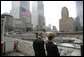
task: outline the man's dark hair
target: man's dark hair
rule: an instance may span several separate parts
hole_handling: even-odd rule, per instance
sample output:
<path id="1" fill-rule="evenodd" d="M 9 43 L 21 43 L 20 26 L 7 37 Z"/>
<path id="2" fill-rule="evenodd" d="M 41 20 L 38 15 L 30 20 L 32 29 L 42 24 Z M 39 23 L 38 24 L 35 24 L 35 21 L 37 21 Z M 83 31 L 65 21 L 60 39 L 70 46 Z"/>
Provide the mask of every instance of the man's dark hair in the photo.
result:
<path id="1" fill-rule="evenodd" d="M 39 35 L 40 36 L 44 33 L 42 32 L 40 32 Z"/>
<path id="2" fill-rule="evenodd" d="M 38 37 L 38 33 L 34 33 L 36 34 L 36 37 Z"/>

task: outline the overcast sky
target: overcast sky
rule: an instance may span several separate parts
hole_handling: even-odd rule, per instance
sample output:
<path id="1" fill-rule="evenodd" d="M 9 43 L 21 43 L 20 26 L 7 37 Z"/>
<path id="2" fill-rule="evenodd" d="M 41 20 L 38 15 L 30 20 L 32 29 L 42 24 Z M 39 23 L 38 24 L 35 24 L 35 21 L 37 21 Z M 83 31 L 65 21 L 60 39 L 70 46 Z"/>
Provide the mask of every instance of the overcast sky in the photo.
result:
<path id="1" fill-rule="evenodd" d="M 44 5 L 44 13 L 46 24 L 47 27 L 50 23 L 52 27 L 54 24 L 59 31 L 59 19 L 61 19 L 61 13 L 62 7 L 66 6 L 68 9 L 69 13 L 69 17 L 71 17 L 75 18 L 77 15 L 76 5 L 75 1 L 43 1 Z M 12 5 L 11 1 L 1 1 L 1 14 L 5 12 L 11 13 L 10 12 Z M 30 5 L 31 6 L 32 5 L 32 1 Z M 31 9 L 33 8 L 29 8 Z M 32 10 L 30 10 L 30 11 L 31 11 Z"/>

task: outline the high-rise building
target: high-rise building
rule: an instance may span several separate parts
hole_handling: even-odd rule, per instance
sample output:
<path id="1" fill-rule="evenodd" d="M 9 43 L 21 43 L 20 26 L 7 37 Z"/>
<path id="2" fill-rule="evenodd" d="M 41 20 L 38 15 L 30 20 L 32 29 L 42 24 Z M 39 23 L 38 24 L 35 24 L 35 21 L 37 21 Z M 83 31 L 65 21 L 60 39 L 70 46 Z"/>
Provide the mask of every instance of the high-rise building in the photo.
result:
<path id="1" fill-rule="evenodd" d="M 76 31 L 80 31 L 81 26 L 79 17 L 76 17 L 75 20 L 75 27 Z"/>
<path id="2" fill-rule="evenodd" d="M 32 20 L 31 21 L 33 25 L 33 29 L 37 30 L 38 28 L 39 30 L 44 28 L 45 24 L 44 11 L 44 6 L 42 1 L 34 1 L 32 5 Z"/>
<path id="3" fill-rule="evenodd" d="M 30 7 L 30 2 L 28 1 L 12 1 L 12 10 L 10 12 L 13 17 L 17 19 L 19 19 L 19 20 L 23 25 L 25 28 L 28 27 L 32 27 L 31 20 Z"/>
<path id="4" fill-rule="evenodd" d="M 12 1 L 12 7 L 11 14 L 15 17 L 13 18 L 21 19 L 25 17 L 26 18 L 27 18 L 29 17 L 25 15 L 28 14 L 29 14 L 31 13 L 27 13 L 26 12 L 27 11 L 31 11 L 29 10 L 30 8 L 30 7 L 29 3 L 30 5 L 29 1 Z M 26 13 L 26 14 L 23 15 L 22 12 L 24 12 Z"/>
<path id="5" fill-rule="evenodd" d="M 77 13 L 78 18 L 79 16 L 81 26 L 83 26 L 83 1 L 76 1 Z"/>
<path id="6" fill-rule="evenodd" d="M 62 19 L 60 19 L 59 23 L 60 31 L 63 32 L 73 32 L 75 29 L 74 23 L 74 19 L 71 17 L 69 17 L 69 13 L 67 8 L 65 7 L 63 7 L 62 10 L 61 15 L 62 13 Z"/>

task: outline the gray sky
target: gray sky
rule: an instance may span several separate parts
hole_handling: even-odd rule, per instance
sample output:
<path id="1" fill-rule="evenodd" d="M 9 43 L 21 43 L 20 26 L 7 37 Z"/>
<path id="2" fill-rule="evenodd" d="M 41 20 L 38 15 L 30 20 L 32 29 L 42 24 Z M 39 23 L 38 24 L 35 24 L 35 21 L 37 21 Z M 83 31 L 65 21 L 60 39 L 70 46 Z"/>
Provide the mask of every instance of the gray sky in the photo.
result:
<path id="1" fill-rule="evenodd" d="M 47 27 L 50 23 L 52 27 L 54 24 L 59 31 L 59 19 L 61 19 L 61 13 L 62 7 L 66 6 L 68 9 L 69 13 L 69 17 L 71 17 L 75 18 L 77 15 L 76 5 L 75 1 L 43 1 L 44 5 L 44 13 L 46 24 Z M 5 12 L 11 13 L 10 12 L 12 5 L 11 1 L 1 1 L 1 14 Z M 32 0 L 30 5 L 31 6 L 32 4 Z M 31 7 L 30 7 L 30 9 L 33 9 Z M 30 10 L 30 11 L 31 11 L 31 10 Z"/>

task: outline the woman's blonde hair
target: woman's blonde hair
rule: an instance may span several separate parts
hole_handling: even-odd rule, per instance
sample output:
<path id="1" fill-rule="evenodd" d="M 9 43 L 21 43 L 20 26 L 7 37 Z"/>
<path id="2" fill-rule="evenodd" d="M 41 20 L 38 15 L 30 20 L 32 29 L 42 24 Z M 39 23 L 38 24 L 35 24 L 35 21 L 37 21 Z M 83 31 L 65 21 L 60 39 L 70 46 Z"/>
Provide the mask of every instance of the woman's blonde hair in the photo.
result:
<path id="1" fill-rule="evenodd" d="M 55 34 L 53 33 L 49 33 L 48 36 L 48 40 L 52 40 L 55 36 Z"/>

